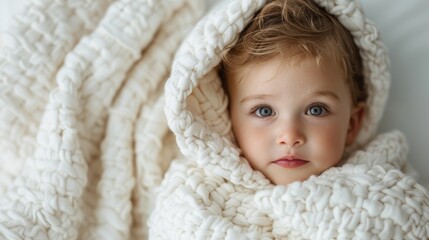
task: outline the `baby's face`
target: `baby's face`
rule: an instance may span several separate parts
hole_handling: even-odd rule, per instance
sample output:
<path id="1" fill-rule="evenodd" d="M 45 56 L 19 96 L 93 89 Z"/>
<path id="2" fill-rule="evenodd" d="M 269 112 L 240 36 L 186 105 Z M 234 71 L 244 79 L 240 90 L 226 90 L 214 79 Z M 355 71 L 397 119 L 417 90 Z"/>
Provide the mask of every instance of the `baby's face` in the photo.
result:
<path id="1" fill-rule="evenodd" d="M 228 74 L 228 87 L 230 94 L 230 112 L 234 134 L 244 156 L 250 163 L 253 168 L 260 171 L 275 184 L 286 184 L 296 181 L 302 181 L 307 179 L 312 175 L 317 175 L 340 162 L 345 146 L 353 142 L 356 134 L 357 109 L 353 108 L 351 94 L 341 71 L 335 68 L 319 67 L 313 59 L 307 59 L 291 64 L 278 57 L 262 63 L 252 65 Z"/>

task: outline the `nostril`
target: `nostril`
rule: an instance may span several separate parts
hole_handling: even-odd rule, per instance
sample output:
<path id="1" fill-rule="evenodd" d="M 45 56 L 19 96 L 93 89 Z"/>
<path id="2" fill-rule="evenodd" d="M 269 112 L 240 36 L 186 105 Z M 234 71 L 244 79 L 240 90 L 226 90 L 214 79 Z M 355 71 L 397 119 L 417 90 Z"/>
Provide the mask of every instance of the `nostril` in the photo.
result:
<path id="1" fill-rule="evenodd" d="M 295 141 L 293 145 L 294 146 L 302 145 L 303 144 L 303 140 L 301 139 L 299 139 Z"/>
<path id="2" fill-rule="evenodd" d="M 278 144 L 282 144 L 287 145 L 292 147 L 293 146 L 298 146 L 304 144 L 304 138 L 300 136 L 282 136 L 278 138 Z"/>

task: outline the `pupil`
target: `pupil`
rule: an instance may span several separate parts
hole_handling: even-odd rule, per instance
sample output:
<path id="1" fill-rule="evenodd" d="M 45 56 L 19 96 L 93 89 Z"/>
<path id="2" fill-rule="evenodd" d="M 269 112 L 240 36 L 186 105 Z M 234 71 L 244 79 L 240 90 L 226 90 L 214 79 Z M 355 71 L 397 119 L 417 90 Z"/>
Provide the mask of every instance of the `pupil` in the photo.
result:
<path id="1" fill-rule="evenodd" d="M 311 110 L 312 114 L 317 115 L 321 114 L 320 113 L 320 108 L 318 107 L 313 107 Z"/>
<path id="2" fill-rule="evenodd" d="M 263 113 L 264 115 L 268 115 L 269 113 L 269 109 L 265 108 L 264 110 L 263 108 Z"/>
<path id="3" fill-rule="evenodd" d="M 263 107 L 259 109 L 260 115 L 263 116 L 270 116 L 272 114 L 272 110 L 268 107 Z"/>

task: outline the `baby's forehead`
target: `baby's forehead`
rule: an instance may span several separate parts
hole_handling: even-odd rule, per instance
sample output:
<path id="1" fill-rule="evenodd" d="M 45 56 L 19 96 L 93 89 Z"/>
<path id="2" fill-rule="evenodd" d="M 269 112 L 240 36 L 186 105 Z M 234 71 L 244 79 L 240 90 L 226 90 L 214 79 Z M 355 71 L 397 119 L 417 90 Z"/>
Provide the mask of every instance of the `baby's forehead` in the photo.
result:
<path id="1" fill-rule="evenodd" d="M 344 76 L 338 69 L 328 68 L 323 67 L 317 63 L 316 59 L 312 58 L 303 59 L 302 61 L 291 62 L 285 61 L 281 58 L 274 58 L 274 59 L 256 64 L 250 64 L 240 69 L 237 69 L 229 74 L 228 83 L 228 88 L 233 91 L 239 90 L 240 92 L 269 90 L 276 91 L 283 87 L 289 88 L 292 86 L 296 86 L 308 88 L 308 90 L 318 88 L 330 89 L 331 87 L 336 88 L 339 86 L 342 90 L 346 84 Z"/>
<path id="2" fill-rule="evenodd" d="M 226 76 L 229 83 L 241 84 L 246 77 L 253 74 L 252 73 L 255 69 L 266 70 L 267 74 L 273 74 L 280 71 L 285 68 L 302 69 L 309 68 L 309 61 L 311 64 L 313 69 L 314 65 L 319 69 L 324 72 L 329 72 L 336 71 L 345 76 L 344 68 L 338 60 L 331 56 L 306 56 L 302 55 L 292 56 L 285 56 L 280 54 L 266 60 L 260 61 L 249 62 L 244 65 L 235 67 L 226 72 Z M 268 76 L 267 78 L 268 82 L 270 79 Z"/>

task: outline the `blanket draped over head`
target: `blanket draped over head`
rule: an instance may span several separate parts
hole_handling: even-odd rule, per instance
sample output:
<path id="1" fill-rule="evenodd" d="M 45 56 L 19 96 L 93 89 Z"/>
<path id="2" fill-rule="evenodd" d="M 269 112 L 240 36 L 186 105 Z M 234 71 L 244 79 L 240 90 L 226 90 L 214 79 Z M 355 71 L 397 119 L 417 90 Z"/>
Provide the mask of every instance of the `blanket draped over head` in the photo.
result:
<path id="1" fill-rule="evenodd" d="M 154 188 L 159 185 L 171 159 L 176 158 L 179 153 L 173 134 L 169 132 L 164 112 L 163 88 L 169 73 L 174 55 L 180 43 L 205 10 L 201 0 L 83 0 L 62 1 L 52 0 L 35 0 L 27 5 L 23 14 L 17 16 L 11 28 L 0 40 L 0 239 L 147 239 L 147 220 L 154 203 Z"/>
<path id="2" fill-rule="evenodd" d="M 350 0 L 313 0 L 320 6 L 336 17 L 352 34 L 363 60 L 364 74 L 368 87 L 367 113 L 355 145 L 350 147 L 342 165 L 328 170 L 303 182 L 294 182 L 285 186 L 274 186 L 259 172 L 253 170 L 234 143 L 227 107 L 227 99 L 216 71 L 223 51 L 235 44 L 240 33 L 259 9 L 266 3 L 262 0 L 230 0 L 219 3 L 198 23 L 185 40 L 176 54 L 171 73 L 165 88 L 165 112 L 169 126 L 174 133 L 183 156 L 172 162 L 159 189 L 155 208 L 149 220 L 149 235 L 157 239 L 429 239 L 429 200 L 428 191 L 407 174 L 407 142 L 399 130 L 377 135 L 376 131 L 386 102 L 390 81 L 386 51 L 379 38 L 377 30 L 373 23 L 365 17 L 357 2 Z"/>

